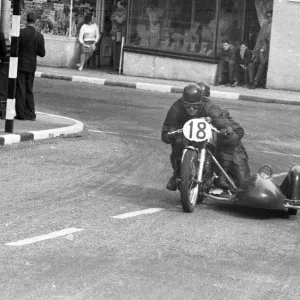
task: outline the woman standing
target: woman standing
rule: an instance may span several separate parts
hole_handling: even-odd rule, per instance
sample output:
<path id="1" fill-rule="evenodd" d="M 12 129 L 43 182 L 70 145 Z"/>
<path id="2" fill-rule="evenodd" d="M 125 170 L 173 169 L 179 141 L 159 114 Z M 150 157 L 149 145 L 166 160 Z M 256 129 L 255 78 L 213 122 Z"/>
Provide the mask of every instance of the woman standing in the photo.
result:
<path id="1" fill-rule="evenodd" d="M 77 67 L 80 72 L 83 68 L 85 64 L 90 58 L 93 54 L 96 48 L 96 45 L 99 40 L 100 35 L 99 34 L 99 29 L 97 24 L 93 22 L 92 14 L 87 14 L 84 18 L 84 23 L 81 28 L 80 30 L 79 37 L 79 41 L 81 45 L 80 63 L 76 65 Z"/>

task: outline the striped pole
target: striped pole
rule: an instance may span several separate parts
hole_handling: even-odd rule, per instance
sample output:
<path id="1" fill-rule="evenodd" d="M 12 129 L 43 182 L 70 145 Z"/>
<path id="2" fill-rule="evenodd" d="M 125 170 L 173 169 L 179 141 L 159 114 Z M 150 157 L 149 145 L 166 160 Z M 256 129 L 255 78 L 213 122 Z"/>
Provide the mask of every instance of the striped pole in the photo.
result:
<path id="1" fill-rule="evenodd" d="M 14 0 L 13 11 L 12 23 L 11 40 L 11 49 L 9 65 L 9 74 L 8 83 L 7 98 L 6 115 L 5 128 L 5 132 L 9 133 L 13 133 L 13 127 L 15 114 L 15 107 L 16 85 L 18 65 L 19 40 L 20 30 L 20 18 L 21 13 L 20 4 L 20 0 Z"/>

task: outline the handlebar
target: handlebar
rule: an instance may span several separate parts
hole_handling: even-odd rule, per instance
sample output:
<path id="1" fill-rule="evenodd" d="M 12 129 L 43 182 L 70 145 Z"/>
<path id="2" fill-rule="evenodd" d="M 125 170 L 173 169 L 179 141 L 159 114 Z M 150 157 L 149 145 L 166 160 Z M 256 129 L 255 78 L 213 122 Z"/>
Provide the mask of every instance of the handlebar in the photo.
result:
<path id="1" fill-rule="evenodd" d="M 167 134 L 169 135 L 178 134 L 183 132 L 183 129 L 182 128 L 175 131 L 169 132 Z"/>
<path id="2" fill-rule="evenodd" d="M 183 129 L 182 128 L 180 129 L 166 133 L 169 135 L 178 134 L 183 132 Z M 212 128 L 212 131 L 216 132 L 218 134 L 223 135 L 220 131 L 214 128 Z M 226 133 L 225 135 L 227 135 Z"/>

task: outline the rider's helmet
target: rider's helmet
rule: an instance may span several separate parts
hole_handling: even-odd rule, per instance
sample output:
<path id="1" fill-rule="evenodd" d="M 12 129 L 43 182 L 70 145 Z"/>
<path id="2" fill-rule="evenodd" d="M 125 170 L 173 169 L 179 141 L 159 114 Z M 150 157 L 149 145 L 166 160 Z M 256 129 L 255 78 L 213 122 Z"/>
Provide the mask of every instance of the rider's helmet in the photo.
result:
<path id="1" fill-rule="evenodd" d="M 207 83 L 200 81 L 202 82 L 199 82 L 195 83 L 199 86 L 202 91 L 202 95 L 206 97 L 210 97 L 210 87 Z"/>
<path id="2" fill-rule="evenodd" d="M 201 89 L 197 84 L 193 83 L 186 86 L 185 87 L 183 91 L 183 101 L 185 102 L 194 103 L 201 102 L 203 94 Z"/>

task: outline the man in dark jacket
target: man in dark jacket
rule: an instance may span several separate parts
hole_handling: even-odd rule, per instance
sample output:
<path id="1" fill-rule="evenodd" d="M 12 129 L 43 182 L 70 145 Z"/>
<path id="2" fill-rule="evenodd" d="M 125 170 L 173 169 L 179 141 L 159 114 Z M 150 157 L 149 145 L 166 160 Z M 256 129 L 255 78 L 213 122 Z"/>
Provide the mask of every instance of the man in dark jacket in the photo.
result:
<path id="1" fill-rule="evenodd" d="M 36 21 L 36 16 L 34 12 L 29 12 L 27 15 L 27 27 L 20 30 L 20 38 L 18 60 L 18 74 L 17 78 L 16 101 L 16 119 L 24 120 L 28 120 L 35 121 L 36 119 L 33 89 L 34 80 L 37 63 L 37 56 L 44 57 L 45 55 L 45 49 L 44 38 L 42 34 L 36 31 L 34 26 Z"/>
<path id="2" fill-rule="evenodd" d="M 176 191 L 177 187 L 176 180 L 180 175 L 181 158 L 184 147 L 182 135 L 170 135 L 168 133 L 182 128 L 187 121 L 194 118 L 208 117 L 212 118 L 212 124 L 223 133 L 229 135 L 221 137 L 218 151 L 217 158 L 222 166 L 228 173 L 232 175 L 237 185 L 239 185 L 250 176 L 250 172 L 248 164 L 248 157 L 245 149 L 240 140 L 244 134 L 243 128 L 237 123 L 233 119 L 227 111 L 223 110 L 218 106 L 214 104 L 209 100 L 210 88 L 206 83 L 200 82 L 197 84 L 190 84 L 185 87 L 183 92 L 183 96 L 172 105 L 169 110 L 165 119 L 162 129 L 161 138 L 164 143 L 171 144 L 172 150 L 170 157 L 171 163 L 174 173 L 167 185 L 167 190 Z M 229 188 L 223 175 L 219 175 L 217 185 L 225 190 Z"/>
<path id="3" fill-rule="evenodd" d="M 227 40 L 223 40 L 221 50 L 220 48 L 218 52 L 219 58 L 218 70 L 217 81 L 215 84 L 217 86 L 223 83 L 224 72 L 228 70 L 228 81 L 225 86 L 235 86 L 234 83 L 234 72 L 235 66 L 236 52 L 236 48 Z"/>
<path id="4" fill-rule="evenodd" d="M 2 61 L 7 52 L 6 44 L 5 39 L 5 37 L 2 31 L 0 31 L 0 62 Z"/>
<path id="5" fill-rule="evenodd" d="M 265 88 L 265 82 L 266 81 L 262 82 L 263 76 L 266 73 L 268 66 L 269 57 L 270 43 L 271 34 L 272 20 L 273 11 L 271 10 L 267 12 L 266 13 L 267 22 L 263 24 L 259 33 L 256 44 L 253 50 L 255 58 L 254 59 L 254 63 L 257 69 L 257 71 L 254 80 L 254 88 L 255 88 L 261 83 L 264 88 Z"/>
<path id="6" fill-rule="evenodd" d="M 247 87 L 251 88 L 253 86 L 254 82 L 254 75 L 253 64 L 252 60 L 253 56 L 252 52 L 248 47 L 247 43 L 243 41 L 243 42 L 240 43 L 240 47 L 236 50 L 235 71 L 235 85 L 238 85 L 240 82 L 240 76 L 242 72 L 244 75 L 244 84 L 248 86 Z M 249 86 L 248 84 L 249 81 Z"/>

